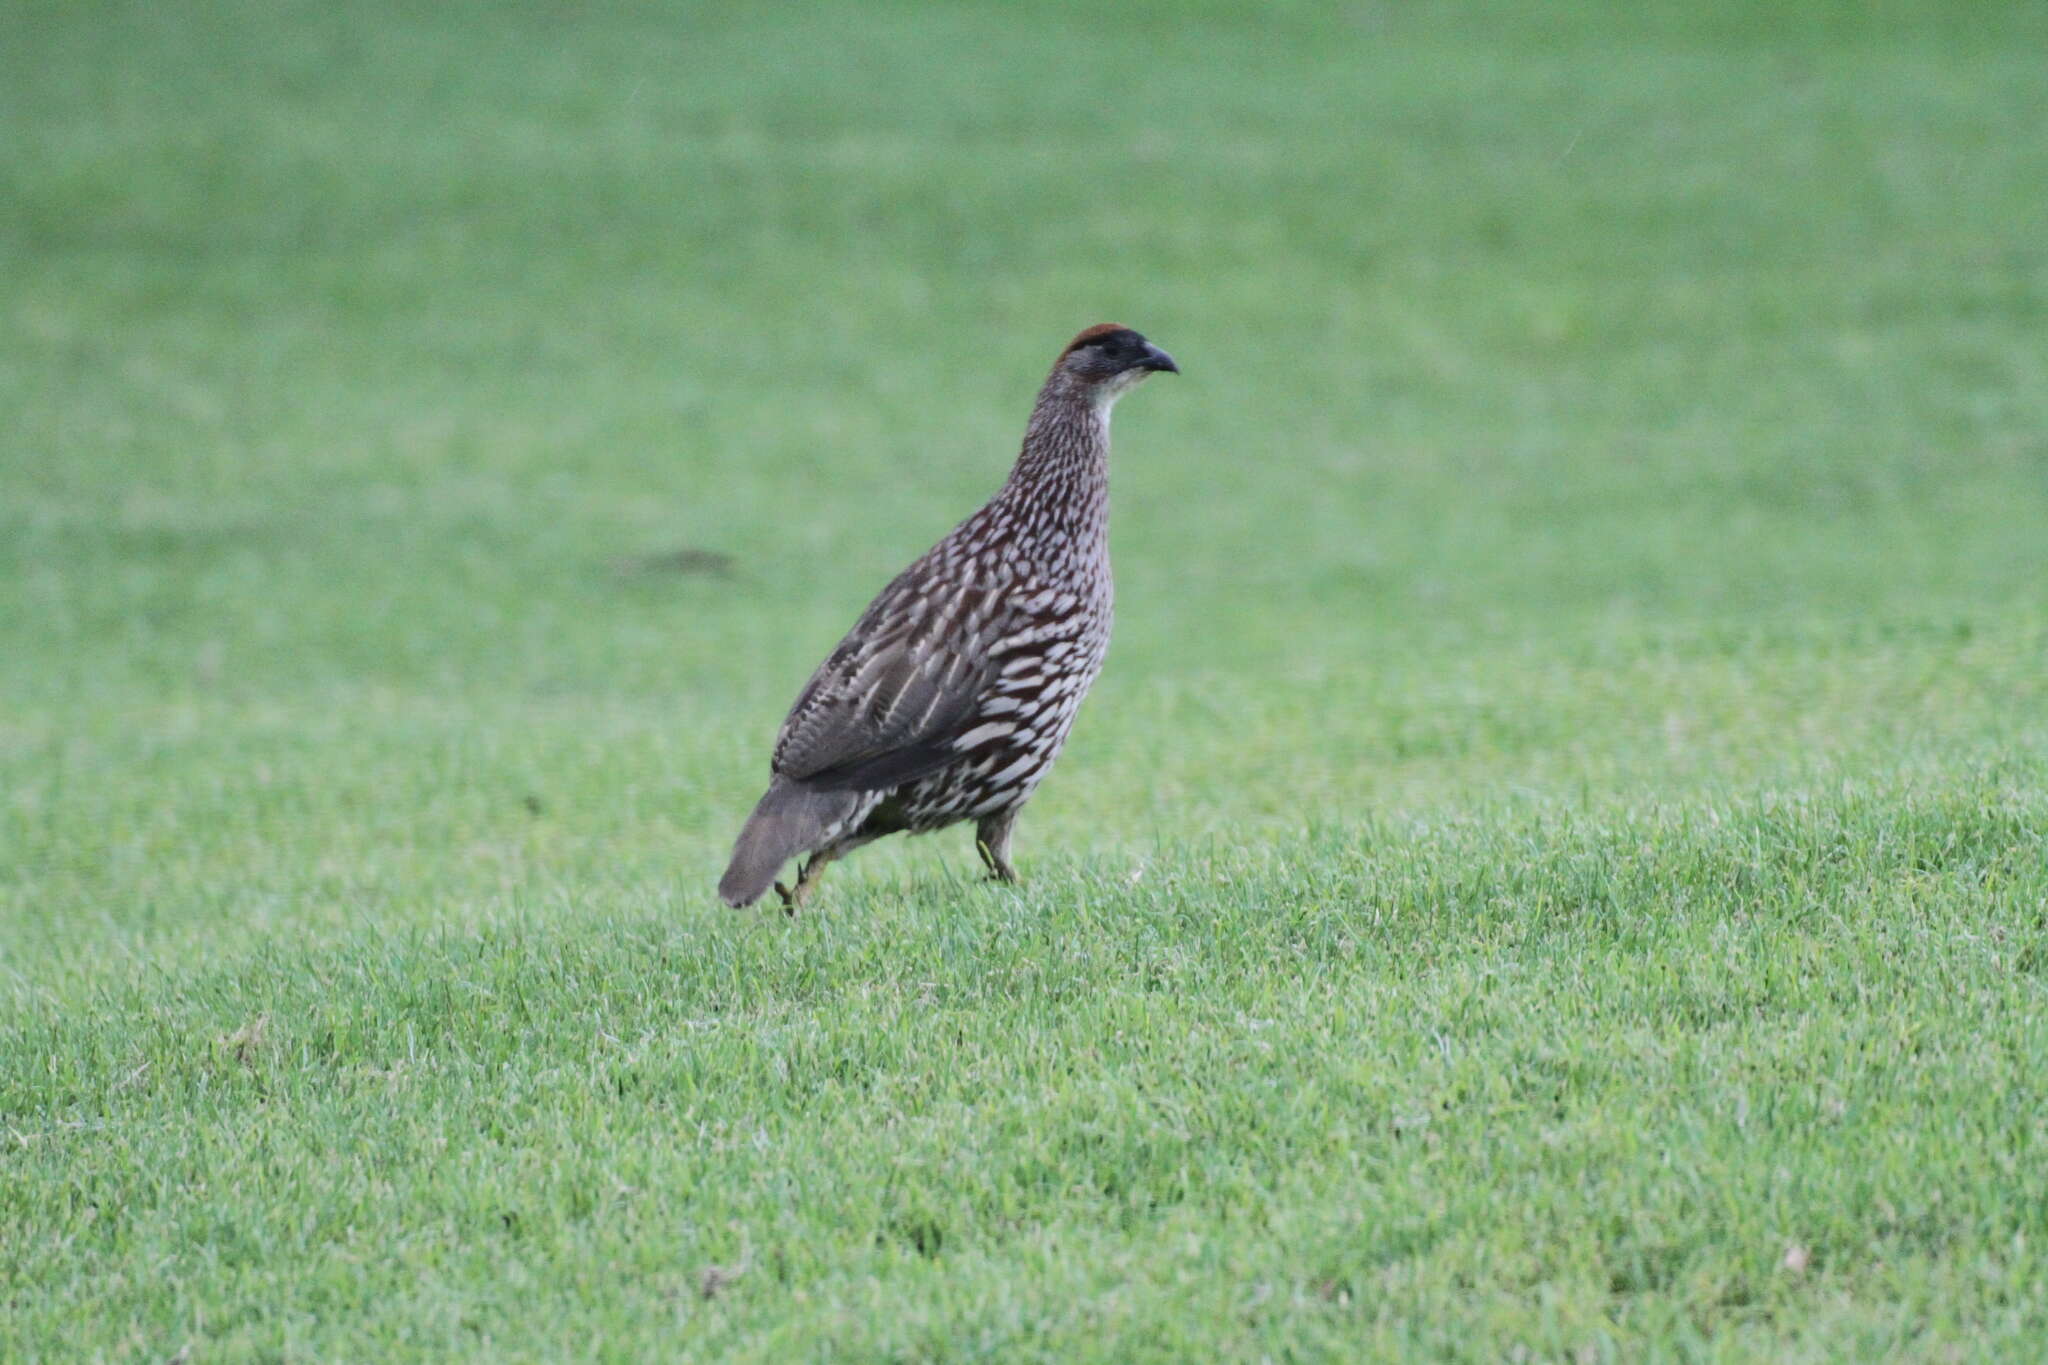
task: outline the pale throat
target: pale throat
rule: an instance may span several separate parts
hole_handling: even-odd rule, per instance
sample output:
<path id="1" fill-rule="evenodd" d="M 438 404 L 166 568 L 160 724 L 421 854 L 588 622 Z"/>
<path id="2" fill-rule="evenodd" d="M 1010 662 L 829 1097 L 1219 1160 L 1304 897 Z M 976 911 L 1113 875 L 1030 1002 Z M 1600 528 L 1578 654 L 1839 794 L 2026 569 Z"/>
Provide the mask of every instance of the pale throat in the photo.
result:
<path id="1" fill-rule="evenodd" d="M 1091 405 L 1106 423 L 1110 411 L 1118 400 L 1149 376 L 1149 371 L 1135 367 L 1123 371 L 1095 385 L 1090 393 Z"/>

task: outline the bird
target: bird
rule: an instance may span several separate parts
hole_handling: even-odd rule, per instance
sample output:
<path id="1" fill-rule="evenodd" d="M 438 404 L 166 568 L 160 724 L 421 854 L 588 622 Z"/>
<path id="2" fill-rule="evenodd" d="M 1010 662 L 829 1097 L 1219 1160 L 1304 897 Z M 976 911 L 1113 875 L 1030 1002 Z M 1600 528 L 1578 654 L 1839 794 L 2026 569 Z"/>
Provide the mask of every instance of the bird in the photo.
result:
<path id="1" fill-rule="evenodd" d="M 718 894 L 731 907 L 749 906 L 773 887 L 788 914 L 798 913 L 830 862 L 886 834 L 927 832 L 973 819 L 979 856 L 995 882 L 1017 881 L 1009 850 L 1017 816 L 1063 747 L 1081 703 L 1104 662 L 1112 626 L 1113 589 L 1108 544 L 1109 417 L 1118 399 L 1156 372 L 1180 373 L 1174 358 L 1132 328 L 1105 322 L 1084 329 L 1060 352 L 1033 405 L 1018 456 L 1005 483 L 989 500 L 885 586 L 804 685 L 782 725 L 772 753 L 770 782 L 736 839 Z M 777 879 L 791 859 L 801 859 L 793 889 Z"/>

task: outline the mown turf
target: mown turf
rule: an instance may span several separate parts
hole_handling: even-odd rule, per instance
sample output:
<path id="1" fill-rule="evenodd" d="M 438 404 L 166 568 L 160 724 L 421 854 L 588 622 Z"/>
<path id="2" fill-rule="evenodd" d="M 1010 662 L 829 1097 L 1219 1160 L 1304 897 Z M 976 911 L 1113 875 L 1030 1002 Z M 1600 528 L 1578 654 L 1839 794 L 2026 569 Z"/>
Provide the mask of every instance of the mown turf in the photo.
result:
<path id="1" fill-rule="evenodd" d="M 0 1359 L 189 1359 L 2033 1359 L 2048 1334 L 2048 1013 L 2048 171 L 2040 7 L 1927 4 L 773 7 L 209 4 L 14 4 L 0 46 Z M 1120 624 L 1108 672 L 1018 837 L 1024 888 L 982 887 L 960 836 L 879 846 L 837 868 L 807 918 L 723 912 L 709 890 L 795 685 L 876 586 L 1000 479 L 1038 375 L 1066 333 L 1106 317 L 1145 328 L 1184 363 L 1120 410 L 1115 524 Z"/>

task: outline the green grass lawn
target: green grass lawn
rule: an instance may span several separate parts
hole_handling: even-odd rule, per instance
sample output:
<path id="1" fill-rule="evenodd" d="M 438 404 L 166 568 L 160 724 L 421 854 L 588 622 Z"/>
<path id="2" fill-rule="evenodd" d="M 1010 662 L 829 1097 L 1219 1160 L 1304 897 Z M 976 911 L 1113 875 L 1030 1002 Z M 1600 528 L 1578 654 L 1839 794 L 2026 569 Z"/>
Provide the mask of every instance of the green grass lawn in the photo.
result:
<path id="1" fill-rule="evenodd" d="M 2037 1359 L 2048 1334 L 2048 8 L 1971 3 L 742 6 L 12 2 L 0 22 L 0 1359 L 361 1360 Z M 1001 481 L 1039 377 L 1068 334 L 1105 318 L 1143 328 L 1184 365 L 1122 405 L 1116 461 L 1117 642 L 1068 752 L 1020 826 L 1021 889 L 984 887 L 964 833 L 875 846 L 837 868 L 805 918 L 722 909 L 711 889 L 796 686 L 877 587 Z"/>

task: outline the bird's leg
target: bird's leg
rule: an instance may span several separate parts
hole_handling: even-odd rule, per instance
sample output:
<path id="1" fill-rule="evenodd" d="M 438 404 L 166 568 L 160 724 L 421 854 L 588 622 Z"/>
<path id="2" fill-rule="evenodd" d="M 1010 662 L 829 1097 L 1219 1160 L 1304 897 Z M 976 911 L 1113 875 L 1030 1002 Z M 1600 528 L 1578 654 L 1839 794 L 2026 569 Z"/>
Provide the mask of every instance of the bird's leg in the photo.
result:
<path id="1" fill-rule="evenodd" d="M 976 839 L 977 852 L 989 870 L 991 880 L 1006 883 L 1016 883 L 1019 879 L 1008 858 L 1009 847 L 1017 811 L 1013 808 L 982 818 L 977 824 Z"/>
<path id="2" fill-rule="evenodd" d="M 781 900 L 787 915 L 794 917 L 808 898 L 822 874 L 824 868 L 837 854 L 820 851 L 812 855 L 800 865 L 797 881 L 793 889 L 786 889 L 778 880 L 774 888 Z"/>

